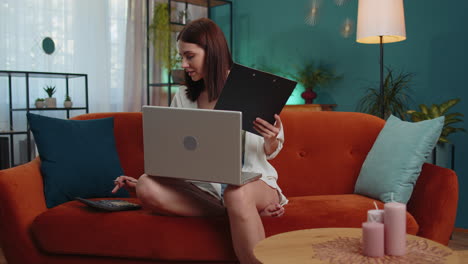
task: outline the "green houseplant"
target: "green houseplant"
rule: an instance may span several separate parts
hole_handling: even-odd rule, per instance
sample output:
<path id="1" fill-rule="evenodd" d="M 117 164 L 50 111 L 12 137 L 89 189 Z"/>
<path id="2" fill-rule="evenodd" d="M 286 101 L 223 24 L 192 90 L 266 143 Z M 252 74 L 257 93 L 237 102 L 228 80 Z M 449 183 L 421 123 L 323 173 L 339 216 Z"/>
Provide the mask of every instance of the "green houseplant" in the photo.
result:
<path id="1" fill-rule="evenodd" d="M 403 120 L 406 120 L 406 112 L 408 108 L 408 104 L 411 100 L 409 95 L 410 87 L 409 87 L 413 77 L 413 73 L 401 71 L 395 74 L 393 69 L 386 67 L 387 73 L 384 82 L 384 92 L 383 99 L 385 112 L 385 116 L 382 116 L 380 103 L 382 97 L 380 93 L 380 86 L 367 88 L 366 93 L 363 98 L 362 97 L 358 103 L 357 111 L 366 113 L 377 116 L 383 119 L 387 119 L 392 114 Z"/>
<path id="2" fill-rule="evenodd" d="M 462 131 L 465 132 L 465 128 L 455 127 L 453 125 L 460 122 L 463 122 L 462 118 L 464 115 L 458 112 L 452 113 L 448 113 L 450 109 L 458 103 L 461 99 L 457 98 L 455 99 L 451 99 L 440 104 L 432 104 L 430 107 L 424 104 L 419 105 L 419 111 L 413 110 L 407 111 L 412 121 L 415 122 L 436 118 L 441 116 L 445 117 L 444 125 L 441 134 L 435 147 L 431 155 L 427 158 L 426 162 L 435 164 L 442 167 L 454 169 L 454 145 L 449 141 L 448 137 L 450 134 Z"/>
<path id="3" fill-rule="evenodd" d="M 155 62 L 160 62 L 162 67 L 168 71 L 176 83 L 182 82 L 184 75 L 183 69 L 181 71 L 180 59 L 178 55 L 176 46 L 172 39 L 172 33 L 168 8 L 169 8 L 167 3 L 157 3 L 153 10 L 153 15 L 151 24 L 149 26 L 148 32 L 153 48 Z"/>
<path id="4" fill-rule="evenodd" d="M 35 107 L 38 108 L 42 108 L 44 107 L 44 103 L 45 99 L 43 98 L 37 98 L 35 101 Z"/>
<path id="5" fill-rule="evenodd" d="M 55 92 L 56 89 L 55 86 L 47 86 L 43 88 L 44 90 L 47 94 L 49 98 L 51 98 Z"/>
<path id="6" fill-rule="evenodd" d="M 43 88 L 46 93 L 47 93 L 48 96 L 49 97 L 45 98 L 45 103 L 48 108 L 55 108 L 56 106 L 56 98 L 53 97 L 53 96 L 56 91 L 56 90 L 55 86 L 47 86 Z"/>
<path id="7" fill-rule="evenodd" d="M 73 104 L 71 100 L 71 98 L 68 94 L 67 96 L 66 94 L 64 102 L 64 107 L 67 108 L 71 108 Z"/>
<path id="8" fill-rule="evenodd" d="M 452 113 L 448 113 L 449 110 L 461 100 L 457 98 L 455 99 L 451 99 L 447 101 L 440 104 L 433 104 L 429 107 L 424 104 L 419 104 L 419 111 L 413 110 L 409 110 L 406 112 L 410 115 L 410 119 L 414 122 L 417 122 L 425 120 L 432 119 L 442 116 L 445 116 L 445 120 L 441 135 L 439 138 L 438 143 L 450 143 L 447 137 L 451 134 L 456 132 L 463 131 L 467 131 L 463 128 L 457 127 L 453 127 L 454 124 L 461 122 L 463 122 L 463 114 L 458 112 Z"/>
<path id="9" fill-rule="evenodd" d="M 317 96 L 316 92 L 314 90 L 319 87 L 323 87 L 329 84 L 333 81 L 341 79 L 342 77 L 341 75 L 337 75 L 334 71 L 330 66 L 323 63 L 319 63 L 317 64 L 312 61 L 307 63 L 295 73 L 290 75 L 293 79 L 300 83 L 306 90 L 300 95 L 305 101 L 306 104 L 311 104 Z"/>

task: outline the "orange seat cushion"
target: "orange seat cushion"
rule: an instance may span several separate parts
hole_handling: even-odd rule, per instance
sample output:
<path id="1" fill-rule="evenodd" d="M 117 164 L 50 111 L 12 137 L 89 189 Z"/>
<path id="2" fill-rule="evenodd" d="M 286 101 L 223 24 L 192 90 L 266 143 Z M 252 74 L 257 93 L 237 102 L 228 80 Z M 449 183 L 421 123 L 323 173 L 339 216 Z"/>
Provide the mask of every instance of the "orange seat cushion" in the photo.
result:
<path id="1" fill-rule="evenodd" d="M 78 202 L 74 201 L 53 208 L 38 216 L 32 224 L 32 233 L 39 247 L 46 252 L 56 254 L 70 254 L 121 257 L 160 260 L 172 260 L 235 261 L 236 258 L 231 244 L 228 217 L 171 217 L 152 214 L 144 210 L 116 212 L 111 213 L 95 211 Z M 372 209 L 374 200 L 363 196 L 351 194 L 345 195 L 290 197 L 290 204 L 286 206 L 286 214 L 279 218 L 264 217 L 263 220 L 267 236 L 289 231 L 300 229 L 332 227 L 360 227 L 365 220 L 367 210 Z M 413 217 L 408 214 L 408 233 L 416 234 L 418 227 Z M 139 202 L 134 198 L 129 198 L 130 202 Z M 382 203 L 378 202 L 379 206 L 383 207 Z"/>
<path id="2" fill-rule="evenodd" d="M 48 253 L 85 255 L 162 260 L 236 260 L 230 239 L 229 227 L 227 217 L 171 217 L 156 215 L 144 210 L 113 212 L 103 212 L 92 209 L 76 201 L 72 201 L 53 208 L 38 216 L 32 224 L 32 230 L 33 236 L 41 249 Z M 136 198 L 122 199 L 138 203 Z"/>

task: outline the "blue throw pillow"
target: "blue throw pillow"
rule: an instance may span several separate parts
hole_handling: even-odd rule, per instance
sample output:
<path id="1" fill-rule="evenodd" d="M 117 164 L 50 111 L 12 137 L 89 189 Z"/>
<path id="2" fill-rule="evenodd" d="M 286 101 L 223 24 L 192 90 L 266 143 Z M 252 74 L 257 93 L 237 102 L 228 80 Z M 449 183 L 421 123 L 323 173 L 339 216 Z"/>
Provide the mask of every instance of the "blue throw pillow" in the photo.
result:
<path id="1" fill-rule="evenodd" d="M 115 194 L 110 193 L 114 186 L 113 180 L 123 174 L 115 144 L 114 133 L 114 118 L 108 118 L 88 120 L 68 120 L 49 117 L 28 113 L 27 116 L 31 130 L 35 139 L 41 161 L 41 171 L 43 176 L 46 204 L 48 208 L 73 200 L 77 197 L 87 198 L 108 197 L 129 197 L 128 191 L 121 189 Z"/>
<path id="2" fill-rule="evenodd" d="M 355 193 L 371 197 L 386 202 L 390 202 L 393 194 L 393 200 L 402 203 L 407 203 L 411 196 L 414 185 L 421 172 L 422 166 L 426 159 L 431 153 L 439 138 L 444 124 L 444 116 L 415 123 L 403 121 L 392 115 L 388 119 L 367 156 L 364 162 L 355 186 Z"/>

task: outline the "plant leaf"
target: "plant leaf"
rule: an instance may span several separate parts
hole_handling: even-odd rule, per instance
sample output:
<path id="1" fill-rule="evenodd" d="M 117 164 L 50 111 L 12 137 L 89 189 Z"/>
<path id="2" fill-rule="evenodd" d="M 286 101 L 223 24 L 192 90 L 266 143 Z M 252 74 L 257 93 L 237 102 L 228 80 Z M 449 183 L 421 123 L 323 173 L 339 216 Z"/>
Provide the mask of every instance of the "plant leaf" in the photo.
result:
<path id="1" fill-rule="evenodd" d="M 461 99 L 459 98 L 454 98 L 456 99 L 452 99 L 445 102 L 440 105 L 440 111 L 443 116 L 451 107 L 452 107 L 458 103 Z"/>
<path id="2" fill-rule="evenodd" d="M 450 134 L 458 132 L 463 132 L 467 131 L 463 128 L 456 128 L 450 125 L 457 123 L 463 122 L 463 114 L 458 112 L 454 113 L 447 114 L 448 110 L 460 101 L 459 97 L 455 99 L 451 99 L 439 105 L 435 104 L 431 105 L 430 109 L 424 104 L 420 104 L 419 107 L 421 111 L 419 112 L 413 110 L 407 111 L 411 118 L 412 122 L 417 122 L 423 120 L 435 118 L 441 116 L 445 116 L 444 124 L 439 142 L 450 142 L 447 138 Z"/>
<path id="3" fill-rule="evenodd" d="M 465 116 L 461 113 L 455 112 L 457 113 L 453 113 L 445 115 L 447 121 L 447 119 L 452 119 L 456 117 L 456 116 L 463 117 Z"/>
<path id="4" fill-rule="evenodd" d="M 408 103 L 411 99 L 407 91 L 410 91 L 409 84 L 411 81 L 413 74 L 401 72 L 395 73 L 391 68 L 387 67 L 387 73 L 384 79 L 384 93 L 383 97 L 380 93 L 380 86 L 368 88 L 364 97 L 360 100 L 357 108 L 362 111 L 379 117 L 385 119 L 392 113 L 403 120 L 406 120 L 407 108 Z M 384 116 L 382 116 L 380 103 L 382 98 L 385 112 Z"/>
<path id="5" fill-rule="evenodd" d="M 465 129 L 463 128 L 457 128 L 449 126 L 445 126 L 443 129 L 441 134 L 444 136 L 447 136 L 453 133 L 461 131 L 465 131 Z"/>
<path id="6" fill-rule="evenodd" d="M 439 143 L 450 143 L 450 142 L 446 137 L 440 136 L 438 140 Z"/>
<path id="7" fill-rule="evenodd" d="M 420 104 L 419 106 L 421 110 L 421 112 L 427 115 L 429 114 L 429 112 L 428 107 L 424 104 Z"/>
<path id="8" fill-rule="evenodd" d="M 333 69 L 329 66 L 323 63 L 317 64 L 313 61 L 307 63 L 302 67 L 297 69 L 296 73 L 288 74 L 290 77 L 300 83 L 304 88 L 309 90 L 313 90 L 318 87 L 324 87 L 328 85 L 333 81 L 341 79 L 342 77 L 341 75 L 337 75 Z"/>
<path id="9" fill-rule="evenodd" d="M 430 115 L 431 119 L 433 119 L 440 116 L 440 111 L 438 105 L 432 104 L 431 108 L 430 107 L 429 117 Z"/>
<path id="10" fill-rule="evenodd" d="M 445 125 L 452 124 L 460 122 L 463 122 L 463 120 L 458 118 L 450 118 L 452 119 L 446 118 L 444 122 Z"/>

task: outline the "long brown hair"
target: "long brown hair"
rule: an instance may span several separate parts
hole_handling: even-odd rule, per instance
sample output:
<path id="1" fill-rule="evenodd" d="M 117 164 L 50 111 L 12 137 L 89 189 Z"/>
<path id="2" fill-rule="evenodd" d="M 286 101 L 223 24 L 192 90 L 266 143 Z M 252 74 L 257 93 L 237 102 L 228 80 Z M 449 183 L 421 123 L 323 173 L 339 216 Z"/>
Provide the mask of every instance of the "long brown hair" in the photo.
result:
<path id="1" fill-rule="evenodd" d="M 204 71 L 204 78 L 198 81 L 194 82 L 186 72 L 185 74 L 185 78 L 187 86 L 187 96 L 192 101 L 196 101 L 200 94 L 205 89 L 207 89 L 209 102 L 210 101 L 216 100 L 219 96 L 227 78 L 227 73 L 233 63 L 231 55 L 226 40 L 222 31 L 213 21 L 207 18 L 201 18 L 188 23 L 177 37 L 177 41 L 181 40 L 181 41 L 198 45 L 205 50 Z"/>

